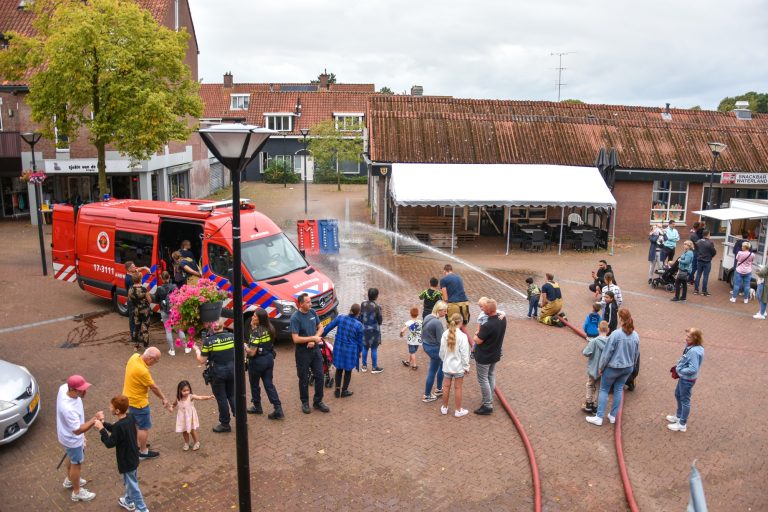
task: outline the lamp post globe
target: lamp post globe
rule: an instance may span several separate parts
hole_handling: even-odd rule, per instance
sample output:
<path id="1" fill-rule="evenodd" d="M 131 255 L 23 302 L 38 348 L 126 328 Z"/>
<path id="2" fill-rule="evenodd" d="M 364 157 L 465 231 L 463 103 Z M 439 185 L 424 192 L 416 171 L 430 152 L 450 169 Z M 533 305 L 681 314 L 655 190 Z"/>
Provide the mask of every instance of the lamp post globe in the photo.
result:
<path id="1" fill-rule="evenodd" d="M 707 210 L 712 208 L 711 202 L 711 198 L 713 185 L 713 179 L 716 168 L 716 163 L 717 159 L 722 152 L 727 148 L 727 145 L 719 142 L 708 142 L 709 147 L 713 158 L 712 163 L 710 174 L 709 184 L 707 192 L 707 202 L 706 200 Z"/>
<path id="2" fill-rule="evenodd" d="M 242 257 L 240 227 L 240 178 L 247 165 L 256 157 L 274 131 L 251 125 L 234 123 L 216 125 L 199 129 L 198 132 L 206 146 L 221 163 L 230 170 L 233 191 L 232 212 L 233 282 L 233 298 L 235 349 L 235 424 L 239 511 L 251 512 L 250 472 L 247 431 L 244 350 L 244 328 L 242 294 Z"/>

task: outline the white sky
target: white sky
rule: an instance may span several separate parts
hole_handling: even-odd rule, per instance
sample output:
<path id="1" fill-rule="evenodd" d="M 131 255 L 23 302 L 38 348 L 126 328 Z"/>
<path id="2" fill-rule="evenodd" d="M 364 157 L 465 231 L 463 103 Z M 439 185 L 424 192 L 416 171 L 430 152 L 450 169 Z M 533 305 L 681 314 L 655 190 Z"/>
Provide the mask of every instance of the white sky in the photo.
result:
<path id="1" fill-rule="evenodd" d="M 660 106 L 669 101 L 673 107 L 715 109 L 722 98 L 750 91 L 768 92 L 768 69 L 762 57 L 768 45 L 768 3 L 764 0 L 528 0 L 478 0 L 471 2 L 420 0 L 189 0 L 199 44 L 199 76 L 207 83 L 221 83 L 224 72 L 232 71 L 236 83 L 308 82 L 326 69 L 344 83 L 375 83 L 377 90 L 384 85 L 401 94 L 415 84 L 422 85 L 426 94 L 471 98 L 528 100 L 557 100 L 557 58 L 552 52 L 576 52 L 563 57 L 562 99 L 575 98 L 591 103 Z"/>

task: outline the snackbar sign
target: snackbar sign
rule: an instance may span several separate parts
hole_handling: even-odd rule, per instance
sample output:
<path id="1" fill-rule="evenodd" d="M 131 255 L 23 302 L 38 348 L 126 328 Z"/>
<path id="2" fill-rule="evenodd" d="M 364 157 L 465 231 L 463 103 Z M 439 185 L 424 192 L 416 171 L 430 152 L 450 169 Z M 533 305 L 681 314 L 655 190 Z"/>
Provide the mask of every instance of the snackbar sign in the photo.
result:
<path id="1" fill-rule="evenodd" d="M 738 173 L 724 172 L 721 174 L 720 183 L 723 184 L 748 185 L 768 185 L 768 173 Z"/>
<path id="2" fill-rule="evenodd" d="M 96 174 L 98 171 L 96 159 L 74 159 L 70 160 L 47 160 L 45 163 L 45 170 L 47 174 Z M 129 160 L 106 160 L 106 173 L 128 173 L 142 170 L 139 168 L 131 168 Z"/>

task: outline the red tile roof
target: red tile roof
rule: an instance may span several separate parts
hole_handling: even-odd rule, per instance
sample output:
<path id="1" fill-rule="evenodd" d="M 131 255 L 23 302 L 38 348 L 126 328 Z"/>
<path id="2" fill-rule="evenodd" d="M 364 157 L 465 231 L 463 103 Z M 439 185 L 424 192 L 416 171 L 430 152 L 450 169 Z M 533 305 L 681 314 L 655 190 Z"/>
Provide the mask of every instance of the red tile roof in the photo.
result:
<path id="1" fill-rule="evenodd" d="M 294 118 L 292 134 L 298 134 L 301 128 L 310 127 L 322 121 L 333 119 L 333 113 L 366 113 L 369 98 L 379 96 L 376 92 L 373 84 L 331 84 L 328 90 L 320 89 L 312 91 L 285 91 L 300 87 L 309 88 L 311 84 L 234 84 L 232 88 L 227 88 L 220 84 L 201 84 L 200 94 L 204 104 L 204 118 L 212 119 L 225 118 L 245 118 L 247 123 L 264 127 L 264 113 L 294 113 L 299 99 L 301 104 L 301 116 L 298 120 Z M 249 94 L 249 110 L 231 110 L 230 94 Z"/>
<path id="2" fill-rule="evenodd" d="M 480 100 L 403 96 L 379 96 L 371 99 L 367 118 L 370 140 L 369 150 L 372 160 L 382 162 L 511 163 L 531 163 L 592 166 L 600 147 L 617 147 L 621 168 L 667 170 L 708 170 L 713 159 L 706 142 L 717 141 L 729 145 L 718 161 L 718 169 L 758 172 L 766 171 L 768 156 L 768 114 L 754 114 L 750 121 L 737 120 L 733 113 L 671 109 L 671 121 L 662 120 L 663 108 L 655 108 L 545 102 Z"/>

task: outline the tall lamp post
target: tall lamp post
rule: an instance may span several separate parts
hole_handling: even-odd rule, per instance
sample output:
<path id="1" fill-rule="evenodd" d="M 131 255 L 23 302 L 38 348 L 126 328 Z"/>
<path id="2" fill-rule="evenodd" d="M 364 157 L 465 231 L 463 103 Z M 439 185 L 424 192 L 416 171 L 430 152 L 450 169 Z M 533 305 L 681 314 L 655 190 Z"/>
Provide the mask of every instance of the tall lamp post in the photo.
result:
<path id="1" fill-rule="evenodd" d="M 307 196 L 308 198 L 307 185 L 307 157 L 306 159 L 307 151 L 307 137 L 310 130 L 307 128 L 303 128 L 299 130 L 302 135 L 304 147 L 303 152 L 303 158 L 304 190 L 304 195 L 305 217 L 308 213 Z"/>
<path id="2" fill-rule="evenodd" d="M 36 211 L 40 250 L 43 276 L 47 276 L 47 264 L 44 243 L 44 237 L 42 224 L 41 197 L 42 199 L 41 186 L 41 182 L 34 183 L 36 202 Z M 20 134 L 23 140 L 30 145 L 32 154 L 32 168 L 33 172 L 37 172 L 36 165 L 35 151 L 34 146 L 40 139 L 42 134 L 35 132 L 27 132 Z"/>
<path id="3" fill-rule="evenodd" d="M 247 431 L 245 377 L 243 337 L 244 332 L 243 317 L 240 218 L 240 177 L 247 166 L 258 154 L 273 132 L 267 129 L 245 124 L 221 124 L 197 130 L 208 148 L 221 163 L 230 170 L 233 190 L 232 215 L 233 283 L 234 332 L 235 340 L 235 391 L 236 451 L 239 505 L 239 511 L 251 512 L 250 474 Z"/>
<path id="4" fill-rule="evenodd" d="M 716 162 L 721 152 L 727 148 L 727 145 L 719 142 L 708 142 L 708 145 L 711 151 L 713 157 L 708 189 L 707 196 L 707 209 L 711 209 L 711 199 L 713 184 L 713 179 L 716 168 Z"/>

